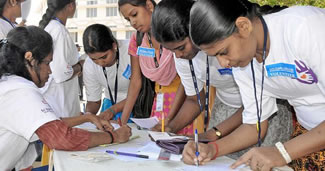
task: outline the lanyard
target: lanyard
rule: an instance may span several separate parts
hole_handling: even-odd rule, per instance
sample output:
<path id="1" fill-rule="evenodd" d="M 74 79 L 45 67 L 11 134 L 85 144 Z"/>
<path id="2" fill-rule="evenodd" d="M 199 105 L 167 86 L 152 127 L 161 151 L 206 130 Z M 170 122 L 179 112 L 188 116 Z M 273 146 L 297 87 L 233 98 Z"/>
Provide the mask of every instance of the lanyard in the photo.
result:
<path id="1" fill-rule="evenodd" d="M 207 55 L 206 66 L 206 89 L 205 106 L 205 120 L 204 118 L 205 129 L 204 127 L 205 131 L 206 131 L 209 120 L 209 107 L 208 109 L 209 103 L 209 81 L 210 83 L 209 74 L 210 76 L 209 67 L 209 60 Z M 198 104 L 199 104 L 200 110 L 200 111 L 204 110 L 201 108 L 203 108 L 200 100 L 200 93 L 198 89 L 197 81 L 192 60 L 189 60 L 189 63 L 192 77 L 194 86 L 196 92 Z"/>
<path id="2" fill-rule="evenodd" d="M 110 87 L 108 83 L 107 73 L 105 67 L 103 67 L 103 72 L 106 79 L 107 87 L 109 91 L 110 99 L 112 103 L 112 105 L 116 104 L 117 102 L 118 82 L 118 76 L 119 60 L 119 54 L 117 51 L 116 67 L 116 76 L 115 80 L 114 95 L 115 98 L 113 98 L 112 93 Z"/>
<path id="3" fill-rule="evenodd" d="M 262 111 L 262 100 L 264 81 L 264 69 L 266 54 L 267 39 L 268 29 L 266 24 L 265 21 L 262 16 L 259 16 L 260 19 L 262 23 L 264 32 L 263 52 L 262 55 L 263 62 L 262 67 L 262 77 L 261 90 L 260 101 L 260 105 L 258 105 L 257 95 L 256 88 L 255 74 L 253 64 L 253 59 L 251 62 L 251 67 L 253 80 L 254 92 L 255 99 L 257 112 L 257 116 L 258 122 L 257 122 L 258 140 L 258 146 L 261 146 L 261 126 L 260 126 Z"/>
<path id="4" fill-rule="evenodd" d="M 17 27 L 13 24 L 15 23 L 13 23 L 7 18 L 3 16 L 0 17 L 7 22 L 14 28 L 15 28 Z"/>
<path id="5" fill-rule="evenodd" d="M 153 48 L 152 39 L 151 41 L 151 36 L 148 32 L 148 40 L 151 48 Z M 156 52 L 155 55 L 154 60 L 156 68 L 160 67 L 159 66 L 158 59 L 157 61 Z M 160 52 L 159 50 L 160 54 L 160 58 L 161 58 L 162 52 L 162 45 L 160 45 Z"/>
<path id="6" fill-rule="evenodd" d="M 58 19 L 60 18 L 54 17 L 53 19 L 58 21 L 59 22 L 63 25 L 65 24 L 61 21 L 63 20 Z"/>

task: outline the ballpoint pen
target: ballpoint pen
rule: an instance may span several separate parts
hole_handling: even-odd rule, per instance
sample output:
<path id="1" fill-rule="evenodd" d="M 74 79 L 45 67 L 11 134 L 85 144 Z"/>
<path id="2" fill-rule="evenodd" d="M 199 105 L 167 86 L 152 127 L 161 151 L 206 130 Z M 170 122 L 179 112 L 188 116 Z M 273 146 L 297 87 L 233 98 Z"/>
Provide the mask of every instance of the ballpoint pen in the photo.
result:
<path id="1" fill-rule="evenodd" d="M 119 116 L 118 118 L 118 122 L 119 126 L 122 126 L 121 118 Z"/>
<path id="2" fill-rule="evenodd" d="M 149 156 L 145 155 L 131 153 L 121 152 L 116 151 L 112 150 L 106 150 L 107 153 L 111 154 L 120 155 L 134 157 L 140 158 L 149 159 Z"/>
<path id="3" fill-rule="evenodd" d="M 162 112 L 162 123 L 161 128 L 162 126 L 161 131 L 164 132 L 165 132 L 165 121 L 164 112 Z"/>
<path id="4" fill-rule="evenodd" d="M 196 158 L 196 164 L 195 162 L 196 166 L 199 166 L 198 155 L 199 157 L 198 144 L 198 133 L 196 128 L 195 131 L 195 138 L 194 136 L 195 139 L 196 153 L 195 152 Z"/>

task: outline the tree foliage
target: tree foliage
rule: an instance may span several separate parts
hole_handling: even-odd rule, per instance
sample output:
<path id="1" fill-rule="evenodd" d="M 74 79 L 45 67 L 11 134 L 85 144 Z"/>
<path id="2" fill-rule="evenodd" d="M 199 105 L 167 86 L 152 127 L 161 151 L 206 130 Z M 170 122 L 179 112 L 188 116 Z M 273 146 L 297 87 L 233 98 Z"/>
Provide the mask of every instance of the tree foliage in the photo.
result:
<path id="1" fill-rule="evenodd" d="M 249 0 L 252 2 L 259 3 L 257 4 L 264 5 L 272 5 L 270 6 L 278 5 L 282 6 L 287 5 L 285 6 L 302 5 L 307 5 L 314 6 L 322 8 L 325 8 L 325 0 Z"/>

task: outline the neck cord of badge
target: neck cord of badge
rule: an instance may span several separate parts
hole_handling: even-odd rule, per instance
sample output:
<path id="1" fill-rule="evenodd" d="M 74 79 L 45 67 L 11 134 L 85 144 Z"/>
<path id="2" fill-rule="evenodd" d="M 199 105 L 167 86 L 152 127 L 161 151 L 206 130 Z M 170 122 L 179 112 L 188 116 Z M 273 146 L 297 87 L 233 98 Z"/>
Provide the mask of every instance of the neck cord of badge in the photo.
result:
<path id="1" fill-rule="evenodd" d="M 59 22 L 63 25 L 65 25 L 63 22 L 63 21 L 56 17 L 53 18 L 53 19 Z"/>
<path id="2" fill-rule="evenodd" d="M 153 48 L 153 44 L 151 39 L 151 35 L 149 31 L 148 33 L 148 40 L 151 48 Z M 158 60 L 157 59 L 156 54 L 155 52 L 154 60 L 156 68 L 160 67 L 159 66 Z M 159 54 L 160 52 L 160 57 L 161 59 L 162 51 L 162 45 L 160 45 L 160 49 Z"/>
<path id="3" fill-rule="evenodd" d="M 257 119 L 258 119 L 257 123 L 258 141 L 258 146 L 261 146 L 261 125 L 262 107 L 262 100 L 264 84 L 264 70 L 266 54 L 267 38 L 268 33 L 268 29 L 266 24 L 265 21 L 262 16 L 259 16 L 260 19 L 262 23 L 264 32 L 263 52 L 262 55 L 263 62 L 262 63 L 262 73 L 261 88 L 260 101 L 260 105 L 259 105 L 257 97 L 257 93 L 255 75 L 253 63 L 253 59 L 251 62 L 251 67 L 253 80 L 254 92 L 255 99 L 257 112 Z"/>
<path id="4" fill-rule="evenodd" d="M 16 27 L 14 23 L 12 22 L 7 18 L 2 15 L 1 18 L 7 22 L 14 28 Z"/>
<path id="5" fill-rule="evenodd" d="M 109 91 L 110 98 L 112 105 L 116 104 L 117 103 L 117 99 L 118 85 L 118 76 L 119 60 L 119 50 L 117 47 L 116 58 L 116 75 L 115 80 L 114 95 L 115 98 L 113 98 L 111 90 L 109 85 L 108 82 L 107 74 L 106 69 L 107 68 L 103 67 L 103 72 L 106 79 L 107 87 Z"/>
<path id="6" fill-rule="evenodd" d="M 207 55 L 206 66 L 207 64 L 206 69 L 206 89 L 205 106 L 205 117 L 204 122 L 205 126 L 204 129 L 206 132 L 207 126 L 208 128 L 209 116 L 209 107 L 208 109 L 209 103 L 209 74 L 209 62 L 208 57 Z M 196 93 L 198 103 L 200 108 L 200 112 L 202 112 L 203 108 L 200 99 L 200 93 L 198 89 L 197 80 L 195 73 L 194 68 L 192 61 L 193 60 L 189 60 L 189 63 L 192 77 L 194 86 Z"/>

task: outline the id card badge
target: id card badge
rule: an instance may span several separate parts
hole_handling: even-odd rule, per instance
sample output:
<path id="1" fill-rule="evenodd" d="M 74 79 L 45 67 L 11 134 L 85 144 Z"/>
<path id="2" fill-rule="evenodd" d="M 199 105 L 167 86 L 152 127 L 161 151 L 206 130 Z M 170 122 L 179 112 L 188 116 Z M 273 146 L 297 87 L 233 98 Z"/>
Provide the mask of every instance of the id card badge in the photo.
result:
<path id="1" fill-rule="evenodd" d="M 155 56 L 155 49 L 153 48 L 148 48 L 139 46 L 137 49 L 137 55 L 142 56 L 154 58 Z"/>
<path id="2" fill-rule="evenodd" d="M 125 70 L 122 75 L 127 79 L 130 79 L 131 73 L 131 68 L 130 64 L 128 64 Z"/>
<path id="3" fill-rule="evenodd" d="M 156 111 L 163 111 L 163 107 L 164 95 L 163 93 L 159 93 L 157 94 L 156 107 Z"/>
<path id="4" fill-rule="evenodd" d="M 218 70 L 221 76 L 222 75 L 233 75 L 232 72 L 232 68 L 225 68 L 221 69 L 218 69 Z"/>
<path id="5" fill-rule="evenodd" d="M 297 78 L 296 66 L 294 64 L 282 63 L 278 63 L 274 64 L 266 65 L 265 67 L 267 74 L 268 77 L 275 77 L 280 76 L 293 78 Z"/>

